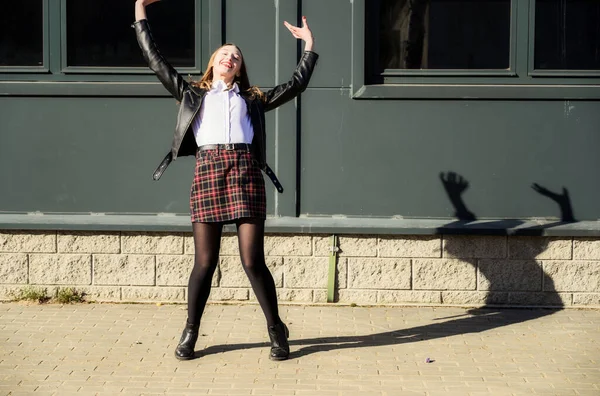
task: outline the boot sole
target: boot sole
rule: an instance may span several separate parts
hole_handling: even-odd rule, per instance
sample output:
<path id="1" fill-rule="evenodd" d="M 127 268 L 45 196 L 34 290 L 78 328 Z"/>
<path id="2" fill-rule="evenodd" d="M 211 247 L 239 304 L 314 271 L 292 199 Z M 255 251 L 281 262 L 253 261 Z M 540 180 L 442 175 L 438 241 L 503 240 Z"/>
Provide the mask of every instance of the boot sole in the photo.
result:
<path id="1" fill-rule="evenodd" d="M 191 356 L 187 357 L 178 356 L 176 353 L 174 355 L 177 360 L 183 361 L 187 360 L 191 360 L 195 358 L 195 354 Z"/>
<path id="2" fill-rule="evenodd" d="M 288 360 L 289 357 L 275 357 L 269 356 L 269 359 L 273 361 L 281 361 Z"/>

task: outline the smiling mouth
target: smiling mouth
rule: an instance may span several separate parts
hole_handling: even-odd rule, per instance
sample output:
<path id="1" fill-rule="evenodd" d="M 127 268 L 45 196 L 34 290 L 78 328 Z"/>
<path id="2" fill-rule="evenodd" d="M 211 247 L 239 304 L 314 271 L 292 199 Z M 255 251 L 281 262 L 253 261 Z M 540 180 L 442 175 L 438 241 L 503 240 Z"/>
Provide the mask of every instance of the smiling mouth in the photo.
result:
<path id="1" fill-rule="evenodd" d="M 222 62 L 222 66 L 223 65 L 228 68 L 232 68 L 233 67 L 231 63 L 227 62 Z"/>

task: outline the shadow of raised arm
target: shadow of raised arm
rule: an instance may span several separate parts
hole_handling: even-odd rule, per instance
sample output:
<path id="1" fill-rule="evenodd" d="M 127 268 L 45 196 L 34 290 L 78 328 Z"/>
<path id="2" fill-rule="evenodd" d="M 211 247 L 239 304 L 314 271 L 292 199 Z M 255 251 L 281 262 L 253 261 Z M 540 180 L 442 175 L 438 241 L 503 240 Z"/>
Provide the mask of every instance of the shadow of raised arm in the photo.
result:
<path id="1" fill-rule="evenodd" d="M 556 202 L 559 206 L 561 213 L 561 220 L 564 222 L 575 222 L 576 220 L 574 216 L 569 194 L 568 190 L 564 186 L 562 190 L 562 194 L 555 193 L 536 183 L 532 183 L 532 189 L 540 194 L 549 198 Z"/>
<path id="2" fill-rule="evenodd" d="M 455 210 L 455 216 L 460 220 L 472 221 L 477 220 L 475 215 L 468 210 L 462 198 L 462 195 L 469 185 L 468 181 L 461 176 L 454 172 L 447 172 L 445 175 L 442 171 L 439 176 L 446 192 Z"/>

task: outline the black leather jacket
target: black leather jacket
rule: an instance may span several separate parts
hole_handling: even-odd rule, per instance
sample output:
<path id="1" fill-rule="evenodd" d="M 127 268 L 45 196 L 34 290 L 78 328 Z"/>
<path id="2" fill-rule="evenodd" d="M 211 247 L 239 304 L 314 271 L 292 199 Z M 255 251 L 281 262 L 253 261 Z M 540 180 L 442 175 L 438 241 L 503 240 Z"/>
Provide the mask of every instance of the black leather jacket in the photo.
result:
<path id="1" fill-rule="evenodd" d="M 192 121 L 200 109 L 206 90 L 191 85 L 181 77 L 173 67 L 163 58 L 154 41 L 147 20 L 140 20 L 132 24 L 136 32 L 138 43 L 149 66 L 156 74 L 159 80 L 180 104 L 177 122 L 170 151 L 154 173 L 153 180 L 158 180 L 171 161 L 181 156 L 195 155 L 197 147 L 191 128 Z M 310 51 L 305 51 L 289 82 L 279 85 L 265 93 L 265 100 L 245 98 L 249 109 L 254 132 L 254 137 L 252 143 L 252 154 L 262 170 L 270 176 L 279 191 L 283 191 L 266 162 L 266 133 L 265 112 L 273 109 L 293 99 L 306 89 L 319 55 Z"/>

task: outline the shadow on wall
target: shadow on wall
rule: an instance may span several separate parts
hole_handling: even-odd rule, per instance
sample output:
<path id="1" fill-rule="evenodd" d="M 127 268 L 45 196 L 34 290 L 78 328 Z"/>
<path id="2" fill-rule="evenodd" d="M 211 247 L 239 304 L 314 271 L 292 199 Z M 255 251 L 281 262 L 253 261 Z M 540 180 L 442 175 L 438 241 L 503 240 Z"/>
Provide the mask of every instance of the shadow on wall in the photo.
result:
<path id="1" fill-rule="evenodd" d="M 528 305 L 562 307 L 564 303 L 554 287 L 553 279 L 544 272 L 541 260 L 553 238 L 540 237 L 547 228 L 575 221 L 568 190 L 564 187 L 562 194 L 555 193 L 535 183 L 531 187 L 538 193 L 555 201 L 560 206 L 561 220 L 555 223 L 516 229 L 511 235 L 520 236 L 502 240 L 497 237 L 488 237 L 482 236 L 479 243 L 473 244 L 473 238 L 449 235 L 460 229 L 464 232 L 471 227 L 475 228 L 477 219 L 476 215 L 468 209 L 462 197 L 469 184 L 464 178 L 453 172 L 440 175 L 441 182 L 455 210 L 456 221 L 439 228 L 438 233 L 445 234 L 443 247 L 444 257 L 450 259 L 444 264 L 452 270 L 465 271 L 466 262 L 478 272 L 476 279 L 476 290 L 485 295 L 482 302 L 486 305 Z M 525 223 L 520 220 L 485 221 L 485 229 L 491 229 L 492 234 L 507 235 L 507 230 Z M 451 300 L 453 293 L 447 293 L 447 297 Z M 443 301 L 449 304 L 453 301 Z"/>

